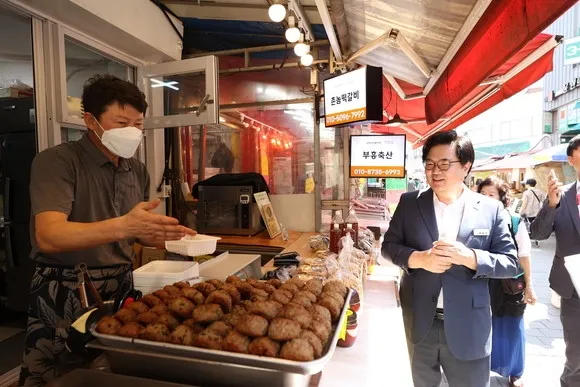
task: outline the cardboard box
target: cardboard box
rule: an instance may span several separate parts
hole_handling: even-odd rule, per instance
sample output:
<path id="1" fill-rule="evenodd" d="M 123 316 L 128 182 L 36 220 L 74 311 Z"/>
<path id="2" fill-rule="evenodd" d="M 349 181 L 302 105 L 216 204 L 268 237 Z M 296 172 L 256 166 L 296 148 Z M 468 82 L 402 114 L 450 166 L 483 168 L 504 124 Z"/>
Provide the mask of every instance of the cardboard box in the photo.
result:
<path id="1" fill-rule="evenodd" d="M 150 262 L 153 261 L 160 260 L 164 260 L 166 259 L 167 251 L 164 249 L 155 248 L 149 247 L 143 247 L 141 255 L 141 266 L 145 265 Z"/>
<path id="2" fill-rule="evenodd" d="M 0 88 L 0 98 L 25 98 L 33 96 L 33 92 L 31 91 L 26 91 L 14 88 Z"/>

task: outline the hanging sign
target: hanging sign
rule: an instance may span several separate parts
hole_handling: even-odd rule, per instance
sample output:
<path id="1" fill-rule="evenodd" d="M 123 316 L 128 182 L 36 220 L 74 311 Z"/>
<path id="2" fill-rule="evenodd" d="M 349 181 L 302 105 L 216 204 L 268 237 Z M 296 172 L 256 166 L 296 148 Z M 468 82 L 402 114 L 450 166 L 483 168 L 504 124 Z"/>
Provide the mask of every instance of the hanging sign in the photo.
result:
<path id="1" fill-rule="evenodd" d="M 405 135 L 353 135 L 350 139 L 350 178 L 401 178 L 405 177 L 406 144 L 406 139 Z"/>
<path id="2" fill-rule="evenodd" d="M 383 116 L 382 113 L 382 68 L 368 66 L 328 79 L 324 81 L 324 101 L 325 123 L 325 127 L 331 127 L 365 121 L 382 121 Z"/>

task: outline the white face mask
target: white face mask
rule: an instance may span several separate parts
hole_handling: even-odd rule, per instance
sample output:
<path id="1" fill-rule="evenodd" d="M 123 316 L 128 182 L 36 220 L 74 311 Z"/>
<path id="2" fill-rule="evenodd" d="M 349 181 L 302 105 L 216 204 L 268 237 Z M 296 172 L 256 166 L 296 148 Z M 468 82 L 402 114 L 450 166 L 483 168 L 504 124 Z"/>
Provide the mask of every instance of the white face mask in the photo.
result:
<path id="1" fill-rule="evenodd" d="M 104 130 L 101 125 L 97 120 L 98 125 L 103 129 L 103 133 L 102 137 L 97 136 L 101 141 L 101 142 L 110 152 L 119 157 L 127 159 L 133 157 L 142 140 L 143 135 L 142 130 L 135 127 L 127 127 Z"/>

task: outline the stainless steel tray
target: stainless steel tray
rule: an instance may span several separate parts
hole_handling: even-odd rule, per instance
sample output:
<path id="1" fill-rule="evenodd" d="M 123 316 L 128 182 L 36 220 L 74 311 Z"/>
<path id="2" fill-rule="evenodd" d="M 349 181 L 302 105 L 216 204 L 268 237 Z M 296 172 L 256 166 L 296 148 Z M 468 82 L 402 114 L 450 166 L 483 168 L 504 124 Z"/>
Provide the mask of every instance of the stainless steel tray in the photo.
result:
<path id="1" fill-rule="evenodd" d="M 90 343 L 89 347 L 102 350 L 108 353 L 113 371 L 122 373 L 133 366 L 133 362 L 138 362 L 140 369 L 149 373 L 159 373 L 158 379 L 194 383 L 206 380 L 211 380 L 213 385 L 231 385 L 231 380 L 236 380 L 235 385 L 241 386 L 246 384 L 241 383 L 247 375 L 252 386 L 258 386 L 258 374 L 263 374 L 265 380 L 270 379 L 265 385 L 272 385 L 272 376 L 286 380 L 295 380 L 291 383 L 277 383 L 273 385 L 297 385 L 300 376 L 306 377 L 306 383 L 310 376 L 321 371 L 332 357 L 336 348 L 341 326 L 344 322 L 352 291 L 349 290 L 340 318 L 337 324 L 333 326 L 333 331 L 321 358 L 308 362 L 300 362 L 274 358 L 243 354 L 163 343 L 98 334 L 92 326 L 91 332 L 97 340 L 98 344 Z M 186 369 L 191 371 L 191 380 L 182 380 L 188 375 L 182 375 L 175 379 L 164 377 L 176 372 L 183 374 L 183 370 L 179 371 L 178 363 Z M 220 379 L 224 379 L 224 384 L 220 384 Z M 293 375 L 280 375 L 280 373 Z"/>

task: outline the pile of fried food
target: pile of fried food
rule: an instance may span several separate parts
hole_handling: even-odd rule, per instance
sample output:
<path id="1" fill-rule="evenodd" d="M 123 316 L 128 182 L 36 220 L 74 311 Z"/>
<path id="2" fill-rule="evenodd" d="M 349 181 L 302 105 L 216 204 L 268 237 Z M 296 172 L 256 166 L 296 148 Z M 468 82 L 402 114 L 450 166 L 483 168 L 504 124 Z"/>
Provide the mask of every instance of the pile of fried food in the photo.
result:
<path id="1" fill-rule="evenodd" d="M 98 322 L 96 329 L 98 333 L 190 346 L 299 361 L 311 361 L 322 356 L 322 352 L 331 336 L 332 324 L 338 322 L 348 291 L 347 287 L 339 281 L 332 281 L 325 284 L 317 278 L 306 282 L 298 278 L 293 278 L 284 283 L 279 280 L 260 281 L 249 279 L 244 281 L 237 277 L 229 276 L 225 283 L 219 280 L 211 280 L 192 285 L 182 282 L 167 286 L 118 311 L 114 316 L 106 316 Z"/>

